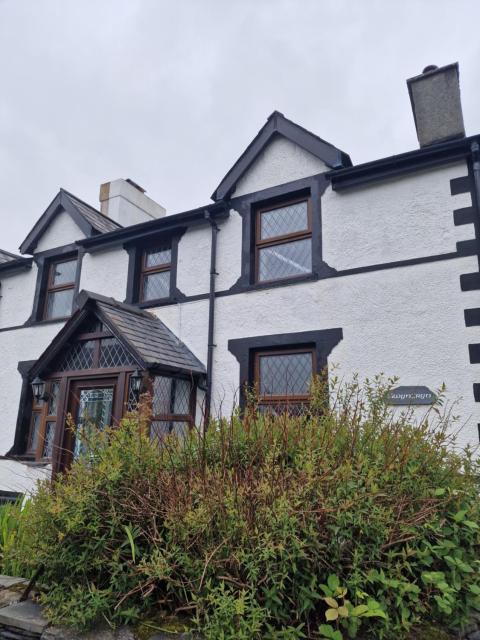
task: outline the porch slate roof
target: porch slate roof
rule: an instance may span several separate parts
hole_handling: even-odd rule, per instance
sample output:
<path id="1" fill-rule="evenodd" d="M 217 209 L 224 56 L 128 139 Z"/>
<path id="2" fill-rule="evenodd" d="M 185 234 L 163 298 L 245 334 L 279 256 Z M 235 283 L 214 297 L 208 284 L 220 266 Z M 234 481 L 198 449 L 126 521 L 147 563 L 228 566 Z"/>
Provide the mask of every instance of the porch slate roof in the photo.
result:
<path id="1" fill-rule="evenodd" d="M 174 370 L 188 371 L 199 374 L 206 374 L 206 369 L 202 363 L 174 333 L 170 331 L 162 321 L 154 315 L 127 304 L 121 303 L 111 298 L 105 298 L 89 292 L 83 292 L 79 295 L 87 295 L 89 300 L 94 300 L 99 311 L 111 328 L 118 331 L 118 337 L 123 339 L 141 358 L 147 367 L 162 366 Z"/>
<path id="2" fill-rule="evenodd" d="M 167 328 L 161 320 L 151 313 L 102 295 L 83 290 L 79 294 L 76 299 L 77 310 L 67 322 L 29 371 L 32 378 L 48 370 L 57 357 L 75 336 L 88 316 L 93 313 L 106 324 L 115 336 L 131 354 L 140 368 L 147 369 L 158 368 L 172 373 L 179 372 L 202 376 L 206 374 L 205 366 L 175 334 Z"/>

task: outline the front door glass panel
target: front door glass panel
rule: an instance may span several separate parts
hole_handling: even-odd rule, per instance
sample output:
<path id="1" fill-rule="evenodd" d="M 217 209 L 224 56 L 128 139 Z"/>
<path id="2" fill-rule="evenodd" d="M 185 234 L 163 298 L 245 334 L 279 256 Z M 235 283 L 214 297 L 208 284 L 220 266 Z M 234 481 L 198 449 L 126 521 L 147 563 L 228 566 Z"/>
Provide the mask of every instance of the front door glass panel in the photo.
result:
<path id="1" fill-rule="evenodd" d="M 103 430 L 111 421 L 113 402 L 113 387 L 99 388 L 81 389 L 79 395 L 79 400 L 77 416 L 77 431 L 81 434 L 87 433 L 93 429 Z M 73 455 L 75 459 L 85 451 L 85 443 L 78 436 L 75 440 Z"/>

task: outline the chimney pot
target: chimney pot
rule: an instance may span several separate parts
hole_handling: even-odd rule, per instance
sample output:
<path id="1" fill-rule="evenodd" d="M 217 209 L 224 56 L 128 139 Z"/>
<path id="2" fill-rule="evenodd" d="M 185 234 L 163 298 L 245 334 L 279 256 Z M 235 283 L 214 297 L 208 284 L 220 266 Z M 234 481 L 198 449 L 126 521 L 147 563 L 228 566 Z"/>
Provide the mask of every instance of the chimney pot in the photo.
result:
<path id="1" fill-rule="evenodd" d="M 429 65 L 424 68 L 422 73 L 424 74 L 429 72 L 434 71 L 438 69 L 438 66 L 436 65 Z"/>
<path id="2" fill-rule="evenodd" d="M 458 62 L 438 68 L 434 65 L 426 66 L 421 74 L 407 80 L 418 139 L 421 147 L 463 137 L 465 136 L 460 94 Z"/>

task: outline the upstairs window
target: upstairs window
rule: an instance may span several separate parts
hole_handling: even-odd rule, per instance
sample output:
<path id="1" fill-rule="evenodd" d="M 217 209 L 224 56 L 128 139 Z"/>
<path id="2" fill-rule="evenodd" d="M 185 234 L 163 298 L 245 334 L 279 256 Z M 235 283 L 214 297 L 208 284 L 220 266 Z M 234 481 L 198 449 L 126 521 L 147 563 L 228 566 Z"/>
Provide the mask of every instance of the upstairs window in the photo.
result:
<path id="1" fill-rule="evenodd" d="M 172 260 L 171 253 L 171 248 L 163 247 L 148 248 L 143 253 L 142 258 L 140 278 L 140 301 L 145 302 L 153 300 L 161 300 L 170 296 L 171 267 Z"/>
<path id="2" fill-rule="evenodd" d="M 44 319 L 59 319 L 71 316 L 74 294 L 78 261 L 77 258 L 53 262 L 49 264 L 44 311 Z"/>
<path id="3" fill-rule="evenodd" d="M 302 348 L 300 349 L 284 349 L 276 351 L 257 352 L 255 356 L 254 369 L 254 381 L 258 396 L 258 405 L 261 412 L 271 411 L 278 413 L 286 411 L 299 414 L 308 405 L 310 398 L 310 388 L 315 367 L 315 356 L 313 348 Z"/>
<path id="4" fill-rule="evenodd" d="M 309 198 L 303 198 L 281 203 L 273 207 L 261 208 L 256 211 L 255 246 L 255 279 L 257 283 L 263 283 L 305 276 L 312 272 L 312 225 L 311 202 Z"/>

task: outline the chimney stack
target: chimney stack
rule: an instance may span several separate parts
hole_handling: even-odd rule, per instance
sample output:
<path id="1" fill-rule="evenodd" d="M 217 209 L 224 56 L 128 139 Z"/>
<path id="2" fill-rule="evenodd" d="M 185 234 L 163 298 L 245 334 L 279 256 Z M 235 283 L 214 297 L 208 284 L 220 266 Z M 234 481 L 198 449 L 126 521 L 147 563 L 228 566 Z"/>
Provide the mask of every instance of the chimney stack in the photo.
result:
<path id="1" fill-rule="evenodd" d="M 145 190 L 131 179 L 118 179 L 113 181 L 105 183 L 100 186 L 100 193 L 99 198 L 101 205 L 101 212 L 105 215 L 111 218 L 123 226 L 129 226 L 165 216 L 166 212 L 165 208 L 145 195 Z"/>
<path id="2" fill-rule="evenodd" d="M 459 75 L 459 68 L 458 63 L 453 63 L 440 68 L 434 65 L 427 66 L 420 75 L 408 79 L 407 83 L 420 147 L 426 146 L 458 138 L 465 137 L 465 133 L 460 96 Z"/>

